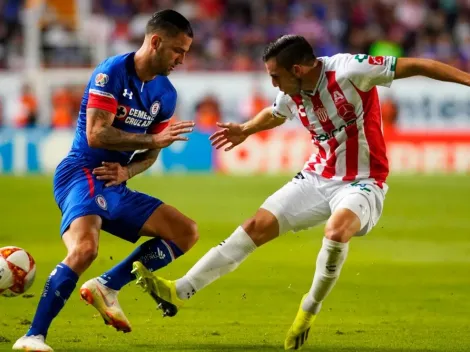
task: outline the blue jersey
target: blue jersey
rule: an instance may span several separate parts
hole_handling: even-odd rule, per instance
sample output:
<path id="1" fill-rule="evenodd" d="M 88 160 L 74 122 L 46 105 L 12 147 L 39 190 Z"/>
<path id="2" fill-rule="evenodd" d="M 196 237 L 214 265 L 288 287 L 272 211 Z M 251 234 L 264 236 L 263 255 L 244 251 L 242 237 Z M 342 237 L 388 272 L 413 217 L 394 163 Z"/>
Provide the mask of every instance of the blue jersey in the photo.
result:
<path id="1" fill-rule="evenodd" d="M 124 152 L 90 147 L 87 140 L 86 129 L 87 122 L 86 115 L 87 108 L 98 108 L 114 114 L 113 127 L 131 133 L 158 133 L 166 127 L 175 109 L 177 95 L 174 88 L 166 76 L 159 76 L 148 82 L 142 82 L 135 73 L 134 52 L 105 59 L 94 71 L 87 86 L 81 103 L 75 136 L 71 150 L 58 166 L 54 176 L 54 197 L 62 213 L 61 234 L 65 233 L 74 220 L 87 215 L 97 215 L 101 217 L 103 230 L 132 242 L 138 241 L 143 224 L 162 203 L 159 199 L 129 189 L 125 182 L 115 186 L 106 187 L 105 182 L 96 178 L 92 171 L 104 162 L 117 162 L 123 165 L 128 164 L 135 151 Z"/>
<path id="2" fill-rule="evenodd" d="M 158 76 L 149 82 L 142 82 L 136 74 L 134 62 L 134 52 L 111 57 L 99 64 L 93 72 L 84 93 L 81 104 L 77 123 L 76 134 L 69 154 L 83 156 L 84 162 L 91 167 L 98 165 L 103 161 L 112 162 L 118 162 L 123 165 L 127 164 L 134 152 L 130 151 L 124 152 L 90 147 L 87 140 L 86 129 L 86 108 L 96 108 L 108 111 L 116 115 L 112 126 L 126 132 L 142 134 L 147 133 L 158 133 L 166 127 L 175 110 L 177 97 L 176 90 L 166 76 Z"/>

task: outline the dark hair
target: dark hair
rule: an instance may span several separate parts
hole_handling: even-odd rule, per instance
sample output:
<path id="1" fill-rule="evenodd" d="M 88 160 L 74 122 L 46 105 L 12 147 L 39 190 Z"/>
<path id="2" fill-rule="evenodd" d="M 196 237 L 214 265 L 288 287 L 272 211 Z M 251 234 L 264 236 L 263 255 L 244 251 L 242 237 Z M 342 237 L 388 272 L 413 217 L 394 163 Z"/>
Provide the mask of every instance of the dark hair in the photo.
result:
<path id="1" fill-rule="evenodd" d="M 266 46 L 263 56 L 263 61 L 266 62 L 270 59 L 275 58 L 277 63 L 289 71 L 294 64 L 301 64 L 312 63 L 316 58 L 313 52 L 313 48 L 303 36 L 295 35 L 284 35 Z"/>
<path id="2" fill-rule="evenodd" d="M 171 36 L 175 36 L 182 32 L 191 38 L 193 38 L 193 31 L 191 26 L 188 20 L 182 15 L 180 13 L 170 9 L 162 10 L 161 11 L 155 12 L 149 20 L 146 26 L 146 34 L 154 33 L 158 31 L 164 31 L 167 35 Z"/>

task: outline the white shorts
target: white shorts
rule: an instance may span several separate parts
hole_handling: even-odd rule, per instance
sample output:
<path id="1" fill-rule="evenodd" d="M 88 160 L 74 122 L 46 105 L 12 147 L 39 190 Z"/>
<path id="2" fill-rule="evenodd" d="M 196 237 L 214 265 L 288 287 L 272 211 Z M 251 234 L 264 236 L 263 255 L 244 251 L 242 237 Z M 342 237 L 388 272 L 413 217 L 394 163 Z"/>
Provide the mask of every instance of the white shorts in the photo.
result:
<path id="1" fill-rule="evenodd" d="M 310 228 L 326 222 L 333 212 L 337 209 L 345 208 L 354 212 L 359 218 L 361 222 L 361 229 L 355 236 L 365 235 L 376 225 L 382 213 L 383 205 L 388 186 L 384 183 L 381 188 L 374 179 L 366 179 L 349 182 L 327 179 L 309 171 L 302 171 L 283 187 L 266 199 L 261 208 L 268 210 L 275 215 L 278 220 L 281 234 L 291 231 L 298 231 Z"/>

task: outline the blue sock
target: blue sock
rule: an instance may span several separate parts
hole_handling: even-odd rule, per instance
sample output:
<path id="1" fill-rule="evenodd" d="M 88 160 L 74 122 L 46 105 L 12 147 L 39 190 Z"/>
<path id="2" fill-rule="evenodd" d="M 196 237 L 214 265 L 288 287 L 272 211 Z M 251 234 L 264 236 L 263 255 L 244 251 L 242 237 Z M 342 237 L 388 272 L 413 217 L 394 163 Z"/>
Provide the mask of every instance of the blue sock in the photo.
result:
<path id="1" fill-rule="evenodd" d="M 115 290 L 119 290 L 124 286 L 135 279 L 135 275 L 131 273 L 133 261 L 140 261 L 151 271 L 155 271 L 165 266 L 183 254 L 184 254 L 175 244 L 170 241 L 166 241 L 160 238 L 154 238 L 137 247 L 129 256 L 107 272 L 100 276 L 99 281 L 108 287 Z"/>
<path id="2" fill-rule="evenodd" d="M 28 336 L 35 335 L 42 335 L 46 338 L 50 324 L 64 306 L 74 289 L 78 280 L 78 275 L 66 265 L 60 262 L 51 273 L 46 283 L 42 294 L 31 326 L 26 335 Z"/>

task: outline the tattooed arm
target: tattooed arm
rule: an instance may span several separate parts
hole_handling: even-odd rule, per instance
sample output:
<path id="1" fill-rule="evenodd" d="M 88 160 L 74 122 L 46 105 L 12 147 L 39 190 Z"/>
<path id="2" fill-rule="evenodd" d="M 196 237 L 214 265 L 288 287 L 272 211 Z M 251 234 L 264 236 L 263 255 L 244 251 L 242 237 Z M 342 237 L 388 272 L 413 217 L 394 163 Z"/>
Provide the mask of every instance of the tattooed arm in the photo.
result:
<path id="1" fill-rule="evenodd" d="M 194 122 L 182 122 L 172 125 L 160 134 L 143 134 L 129 133 L 118 129 L 112 126 L 115 115 L 107 111 L 95 108 L 87 108 L 87 127 L 86 131 L 89 146 L 95 148 L 101 148 L 122 151 L 131 151 L 145 149 L 160 149 L 168 146 L 178 140 L 187 140 L 187 138 L 179 135 L 181 134 L 191 132 Z"/>
<path id="2" fill-rule="evenodd" d="M 149 168 L 156 160 L 161 149 L 152 149 L 144 152 L 135 154 L 131 162 L 127 165 L 123 166 L 116 162 L 102 162 L 101 166 L 94 168 L 93 173 L 99 181 L 100 180 L 105 181 L 105 185 L 106 187 L 118 185 L 143 172 Z"/>
<path id="3" fill-rule="evenodd" d="M 102 148 L 123 151 L 132 151 L 142 149 L 146 149 L 155 148 L 154 136 L 152 135 L 129 133 L 118 129 L 112 126 L 112 123 L 115 115 L 107 111 L 95 108 L 89 108 L 87 111 L 87 137 L 89 146 L 96 148 Z"/>

